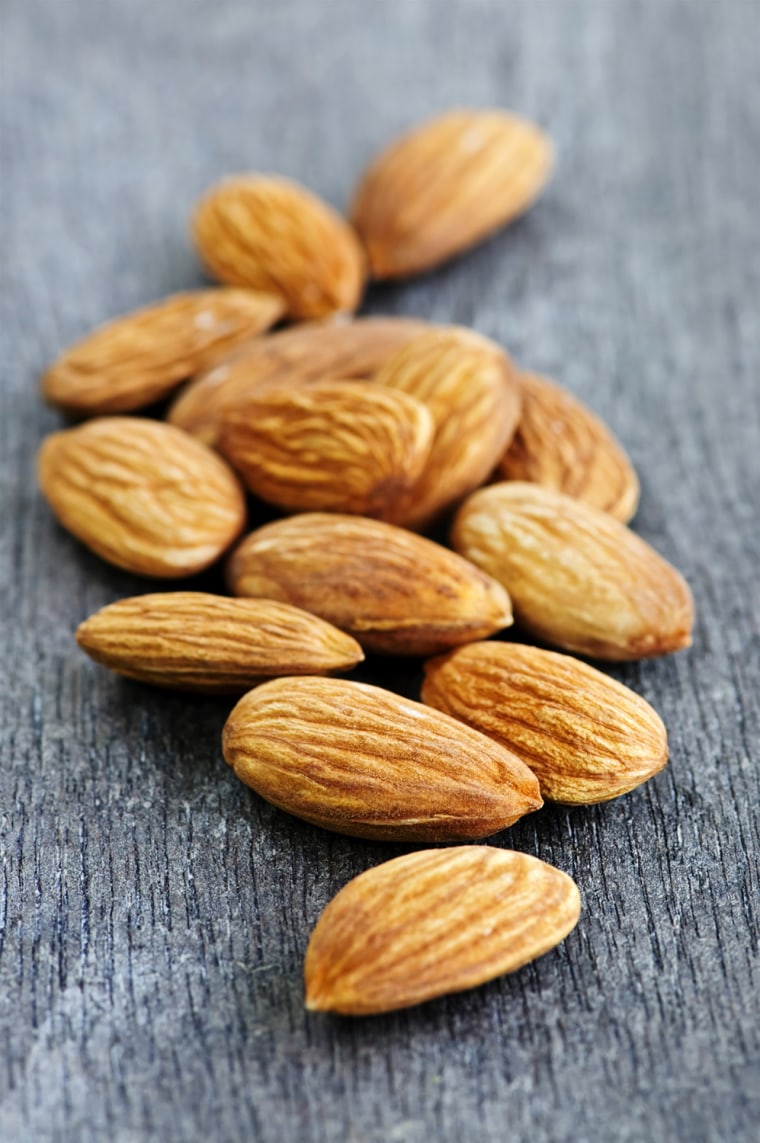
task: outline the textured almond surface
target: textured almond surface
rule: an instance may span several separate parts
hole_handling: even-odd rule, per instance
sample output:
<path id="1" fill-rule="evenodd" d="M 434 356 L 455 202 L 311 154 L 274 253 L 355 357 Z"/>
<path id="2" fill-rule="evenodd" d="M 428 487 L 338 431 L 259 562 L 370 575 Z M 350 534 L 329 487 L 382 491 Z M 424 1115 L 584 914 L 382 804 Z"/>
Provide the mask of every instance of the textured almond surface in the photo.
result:
<path id="1" fill-rule="evenodd" d="M 374 278 L 398 277 L 425 270 L 474 244 L 529 209 L 549 179 L 553 163 L 553 149 L 549 139 L 536 125 L 506 112 L 461 109 L 446 112 L 401 136 L 377 156 L 361 179 L 352 206 L 352 220 L 367 250 Z"/>
<path id="2" fill-rule="evenodd" d="M 222 424 L 220 448 L 256 495 L 288 511 L 326 510 L 382 517 L 391 514 L 398 499 L 413 487 L 427 461 L 433 437 L 433 420 L 428 408 L 407 394 L 361 381 L 325 381 L 290 389 L 263 390 L 227 412 Z"/>
<path id="3" fill-rule="evenodd" d="M 507 587 L 514 605 L 515 615 L 522 626 L 548 642 L 584 654 L 610 660 L 640 659 L 689 647 L 694 609 L 689 588 L 679 573 L 640 538 L 609 515 L 562 494 L 535 484 L 508 481 L 477 491 L 465 502 L 454 521 L 453 540 L 456 549 Z"/>
<path id="4" fill-rule="evenodd" d="M 136 417 L 98 418 L 75 428 L 51 434 L 43 443 L 39 455 L 39 480 L 42 491 L 61 524 L 105 560 L 136 573 L 159 577 L 189 576 L 212 564 L 236 538 L 245 523 L 245 505 L 242 490 L 229 465 L 205 446 L 175 427 Z"/>
<path id="5" fill-rule="evenodd" d="M 497 469 L 500 479 L 535 482 L 586 502 L 614 516 L 625 524 L 634 514 L 639 500 L 639 482 L 629 458 L 604 423 L 574 396 L 554 383 L 538 375 L 523 372 L 519 379 L 523 394 L 522 412 L 517 430 Z"/>
<path id="6" fill-rule="evenodd" d="M 353 311 L 360 301 L 364 280 L 364 255 L 354 232 L 344 219 L 313 193 L 283 177 L 251 174 L 231 177 L 212 187 L 197 205 L 193 220 L 193 233 L 201 258 L 219 281 L 282 295 L 292 318 L 318 317 L 338 311 Z"/>
<path id="7" fill-rule="evenodd" d="M 428 406 L 435 424 L 435 435 L 429 459 L 416 485 L 398 499 L 389 520 L 407 527 L 423 527 L 487 479 L 515 431 L 520 414 L 521 393 L 512 364 L 500 346 L 464 328 L 450 327 L 429 330 L 394 353 L 375 376 L 375 382 L 409 394 Z"/>
<path id="8" fill-rule="evenodd" d="M 504 589 L 472 564 L 439 545 L 400 528 L 363 517 L 309 513 L 265 525 L 244 539 L 229 559 L 228 580 L 235 595 L 281 599 L 321 616 L 352 635 L 367 649 L 394 654 L 432 654 L 488 635 L 511 624 L 510 601 Z"/>
<path id="9" fill-rule="evenodd" d="M 491 642 L 474 643 L 426 663 L 422 700 L 497 740 L 520 757 L 537 776 L 544 798 L 570 804 L 586 804 L 609 800 L 638 786 L 666 765 L 668 753 L 666 732 L 661 720 L 651 706 L 627 687 L 573 657 L 521 645 Z"/>
<path id="10" fill-rule="evenodd" d="M 159 686 L 202 692 L 234 692 L 248 689 L 260 681 L 280 675 L 316 674 L 349 669 L 364 658 L 360 646 L 350 637 L 324 621 L 297 608 L 276 601 L 232 599 L 201 592 L 163 592 L 124 599 L 103 608 L 80 625 L 75 635 L 81 648 L 97 662 L 128 677 Z"/>
<path id="11" fill-rule="evenodd" d="M 484 846 L 466 846 L 409 854 L 379 865 L 351 880 L 325 908 L 313 932 L 305 959 L 306 1008 L 361 1016 L 408 1007 L 441 995 L 468 989 L 520 968 L 557 945 L 576 925 L 582 907 L 577 886 L 569 876 L 531 855 Z"/>
<path id="12" fill-rule="evenodd" d="M 397 841 L 441 841 L 480 838 L 501 830 L 542 804 L 537 780 L 530 770 L 505 748 L 446 715 L 378 687 L 344 680 L 320 678 L 286 678 L 267 683 L 244 696 L 231 712 L 223 732 L 223 755 L 241 780 L 274 805 L 321 827 L 354 836 Z"/>
<path id="13" fill-rule="evenodd" d="M 243 341 L 269 328 L 284 315 L 285 307 L 280 296 L 239 289 L 213 289 L 178 294 L 107 323 L 65 351 L 44 375 L 42 384 L 45 400 L 75 415 L 89 415 L 133 411 L 168 396 L 180 382 L 213 363 Z"/>

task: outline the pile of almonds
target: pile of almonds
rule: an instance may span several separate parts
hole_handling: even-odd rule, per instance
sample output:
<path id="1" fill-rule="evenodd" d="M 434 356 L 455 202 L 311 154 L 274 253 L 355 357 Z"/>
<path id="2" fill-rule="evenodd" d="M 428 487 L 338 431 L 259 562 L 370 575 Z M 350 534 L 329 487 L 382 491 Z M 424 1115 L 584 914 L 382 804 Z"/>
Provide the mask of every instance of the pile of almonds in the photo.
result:
<path id="1" fill-rule="evenodd" d="M 522 214 L 535 200 L 552 171 L 552 146 L 536 126 L 501 111 L 452 111 L 404 135 L 373 160 L 355 192 L 350 223 L 300 186 L 275 176 L 240 175 L 213 187 L 196 207 L 191 229 L 204 264 L 224 286 L 174 296 L 105 325 L 64 353 L 43 377 L 45 399 L 83 423 L 48 436 L 38 458 L 41 488 L 60 522 L 99 556 L 134 573 L 167 580 L 195 575 L 225 556 L 230 597 L 192 591 L 155 592 L 115 602 L 80 624 L 76 640 L 96 662 L 141 682 L 199 692 L 243 694 L 223 728 L 223 755 L 241 780 L 274 805 L 321 827 L 354 836 L 402 842 L 472 842 L 506 828 L 547 799 L 573 805 L 603 802 L 635 788 L 666 764 L 666 731 L 655 710 L 629 689 L 567 653 L 487 638 L 512 625 L 550 646 L 600 660 L 636 660 L 689 646 L 693 614 L 690 592 L 680 574 L 627 527 L 640 495 L 637 477 L 623 449 L 600 420 L 554 382 L 518 370 L 501 347 L 470 330 L 393 317 L 351 318 L 368 278 L 399 278 L 437 265 Z M 572 878 L 530 855 L 485 846 L 459 845 L 396 858 L 353 879 L 328 905 L 314 930 L 305 962 L 307 1007 L 360 1015 L 405 1007 L 510 972 L 559 943 L 578 921 L 581 899 Z M 425 656 L 421 702 L 329 673 L 351 671 L 366 654 Z M 248 493 L 279 510 L 282 516 L 244 536 Z M 127 415 L 172 398 L 165 420 Z M 451 524 L 451 550 L 422 534 Z"/>

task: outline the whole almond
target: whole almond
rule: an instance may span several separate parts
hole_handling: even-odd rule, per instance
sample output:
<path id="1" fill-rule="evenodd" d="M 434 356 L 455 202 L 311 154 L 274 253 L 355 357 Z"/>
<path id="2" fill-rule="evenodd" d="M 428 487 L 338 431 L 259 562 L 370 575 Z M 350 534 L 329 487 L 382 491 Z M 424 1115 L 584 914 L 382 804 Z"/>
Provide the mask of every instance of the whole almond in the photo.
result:
<path id="1" fill-rule="evenodd" d="M 505 748 L 450 717 L 375 686 L 328 678 L 285 678 L 266 683 L 245 695 L 231 712 L 223 731 L 223 755 L 242 781 L 275 806 L 323 828 L 354 836 L 391 841 L 444 841 L 480 838 L 506 828 L 526 813 L 541 807 L 538 783 L 531 771 Z"/>
<path id="2" fill-rule="evenodd" d="M 625 452 L 604 423 L 573 395 L 554 383 L 536 374 L 521 373 L 519 379 L 523 394 L 522 414 L 515 435 L 496 469 L 500 479 L 535 482 L 581 500 L 611 514 L 625 524 L 634 514 L 639 500 L 639 483 L 634 469 Z"/>
<path id="3" fill-rule="evenodd" d="M 252 174 L 229 177 L 210 189 L 196 207 L 192 228 L 198 250 L 209 271 L 222 282 L 282 295 L 293 318 L 319 317 L 338 311 L 353 311 L 359 303 L 364 283 L 364 255 L 354 232 L 345 220 L 314 194 L 294 182 L 278 176 Z"/>
<path id="4" fill-rule="evenodd" d="M 242 488 L 226 463 L 205 446 L 175 427 L 136 417 L 99 418 L 46 437 L 39 454 L 39 478 L 42 491 L 62 525 L 104 559 L 130 571 L 154 577 L 175 577 L 195 574 L 213 563 L 229 546 L 245 525 L 245 505 Z"/>
<path id="5" fill-rule="evenodd" d="M 364 659 L 363 651 L 353 639 L 326 622 L 289 605 L 269 600 L 232 599 L 201 592 L 165 592 L 128 598 L 110 604 L 85 620 L 76 631 L 77 644 L 95 661 L 127 677 L 158 686 L 197 692 L 232 693 L 246 690 L 263 681 L 280 675 L 317 674 L 349 669 Z"/>
<path id="6" fill-rule="evenodd" d="M 352 207 L 352 220 L 366 248 L 374 278 L 398 278 L 431 268 L 476 243 L 529 209 L 549 179 L 553 163 L 553 150 L 549 139 L 536 125 L 504 111 L 463 109 L 446 112 L 401 136 L 375 158 L 360 181 Z"/>
<path id="7" fill-rule="evenodd" d="M 407 854 L 373 868 L 350 881 L 325 908 L 311 936 L 305 959 L 306 1008 L 358 1016 L 391 1011 L 473 987 L 519 968 L 554 948 L 575 927 L 582 907 L 576 883 L 566 874 L 528 854 L 484 846 L 466 846 Z"/>
<path id="8" fill-rule="evenodd" d="M 393 654 L 429 655 L 488 635 L 511 624 L 510 600 L 501 586 L 470 563 L 442 546 L 405 530 L 380 521 L 337 514 L 306 513 L 265 525 L 247 536 L 232 554 L 228 567 L 228 581 L 235 595 L 280 599 L 319 615 L 355 637 L 365 649 Z"/>
<path id="9" fill-rule="evenodd" d="M 288 511 L 325 510 L 383 517 L 391 513 L 398 498 L 414 486 L 428 458 L 433 437 L 433 420 L 427 407 L 404 393 L 359 381 L 323 381 L 291 389 L 262 389 L 226 413 L 222 425 L 220 449 L 257 496 Z"/>
<path id="10" fill-rule="evenodd" d="M 65 351 L 45 373 L 42 383 L 44 398 L 49 402 L 77 416 L 133 411 L 164 398 L 182 381 L 217 361 L 241 342 L 265 330 L 282 317 L 286 306 L 277 295 L 238 289 L 210 289 L 179 294 L 106 323 Z"/>
<path id="11" fill-rule="evenodd" d="M 664 654 L 690 645 L 693 616 L 692 596 L 682 576 L 644 541 L 610 515 L 535 483 L 505 482 L 477 491 L 461 506 L 453 526 L 454 548 L 502 583 L 511 594 L 518 623 L 538 637 L 569 650 L 608 660 L 629 660 Z"/>
<path id="12" fill-rule="evenodd" d="M 495 739 L 522 759 L 538 777 L 543 798 L 568 804 L 588 804 L 610 800 L 640 785 L 667 764 L 668 751 L 665 727 L 651 706 L 627 687 L 572 657 L 521 645 L 491 642 L 473 643 L 426 663 L 422 700 Z"/>
<path id="13" fill-rule="evenodd" d="M 428 330 L 393 354 L 375 376 L 375 382 L 408 394 L 427 405 L 435 422 L 435 435 L 430 455 L 418 482 L 405 494 L 398 497 L 389 520 L 409 528 L 423 528 L 487 479 L 512 436 L 520 417 L 521 395 L 512 363 L 499 345 L 467 329 L 450 327 Z"/>

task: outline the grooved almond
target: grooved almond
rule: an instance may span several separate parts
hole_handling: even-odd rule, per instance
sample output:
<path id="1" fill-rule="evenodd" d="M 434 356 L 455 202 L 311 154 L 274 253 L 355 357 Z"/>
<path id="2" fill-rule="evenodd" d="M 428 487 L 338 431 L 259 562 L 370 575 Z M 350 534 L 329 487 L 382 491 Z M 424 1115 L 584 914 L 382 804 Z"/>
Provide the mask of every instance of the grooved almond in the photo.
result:
<path id="1" fill-rule="evenodd" d="M 430 268 L 478 242 L 529 209 L 547 182 L 553 165 L 553 149 L 547 136 L 535 125 L 508 112 L 461 109 L 447 112 L 402 135 L 375 158 L 360 181 L 351 210 L 352 220 L 366 248 L 374 278 L 400 277 Z"/>
<path id="2" fill-rule="evenodd" d="M 366 1015 L 409 1007 L 432 998 L 470 988 L 520 968 L 557 945 L 576 925 L 580 912 L 580 896 L 575 882 L 566 874 L 528 854 L 485 846 L 465 846 L 408 854 L 371 869 L 350 881 L 325 908 L 311 936 L 305 959 L 306 1008 L 355 1015 Z"/>
<path id="3" fill-rule="evenodd" d="M 230 557 L 227 576 L 234 594 L 279 599 L 319 615 L 352 635 L 368 650 L 394 654 L 432 654 L 488 635 L 511 624 L 510 601 L 504 589 L 472 564 L 434 542 L 397 527 L 363 517 L 310 513 L 267 524 L 244 539 Z"/>
<path id="4" fill-rule="evenodd" d="M 627 687 L 572 657 L 521 645 L 489 642 L 474 643 L 427 662 L 421 700 L 497 740 L 523 760 L 537 776 L 544 798 L 568 804 L 587 804 L 610 800 L 640 785 L 666 765 L 668 754 L 666 730 L 653 708 Z"/>
<path id="5" fill-rule="evenodd" d="M 383 840 L 440 841 L 479 838 L 503 829 L 542 804 L 535 775 L 506 749 L 446 715 L 377 687 L 338 679 L 288 678 L 266 683 L 244 696 L 232 711 L 223 731 L 223 755 L 241 780 L 274 805 L 318 826 L 349 835 Z"/>
<path id="6" fill-rule="evenodd" d="M 190 691 L 228 693 L 244 690 L 278 675 L 318 674 L 351 668 L 364 659 L 361 648 L 353 639 L 326 622 L 293 606 L 269 600 L 232 599 L 199 592 L 164 592 L 119 600 L 89 617 L 77 628 L 76 639 L 81 648 L 95 661 L 127 677 L 155 685 Z"/>
<path id="7" fill-rule="evenodd" d="M 454 548 L 502 583 L 512 596 L 516 617 L 524 628 L 551 643 L 579 653 L 610 660 L 638 659 L 678 650 L 690 644 L 694 609 L 689 588 L 679 573 L 640 538 L 608 514 L 536 484 L 509 481 L 476 491 L 461 507 L 453 524 Z"/>
<path id="8" fill-rule="evenodd" d="M 242 529 L 246 518 L 243 491 L 228 465 L 209 449 L 175 427 L 136 417 L 97 418 L 74 428 L 52 434 L 43 442 L 39 455 L 39 478 L 42 491 L 61 524 L 105 560 L 139 574 L 160 577 L 189 576 L 208 567 L 226 550 Z"/>

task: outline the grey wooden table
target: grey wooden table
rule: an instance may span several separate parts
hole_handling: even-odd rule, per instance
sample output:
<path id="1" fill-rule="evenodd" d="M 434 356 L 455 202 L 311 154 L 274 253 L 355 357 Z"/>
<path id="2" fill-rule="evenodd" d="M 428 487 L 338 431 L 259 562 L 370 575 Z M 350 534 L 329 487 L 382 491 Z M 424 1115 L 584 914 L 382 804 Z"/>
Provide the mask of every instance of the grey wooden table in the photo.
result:
<path id="1" fill-rule="evenodd" d="M 760 4 L 755 0 L 394 0 L 378 3 L 221 0 L 6 0 L 2 38 L 3 177 L 0 581 L 4 680 L 0 686 L 2 879 L 0 883 L 0 1140 L 25 1140 L 451 1141 L 747 1140 L 757 1138 L 760 1103 L 758 960 L 760 349 Z M 350 877 L 401 850 L 328 835 L 274 810 L 239 785 L 220 758 L 219 734 L 229 703 L 158 693 L 103 673 L 78 652 L 71 633 L 85 614 L 146 584 L 102 564 L 57 527 L 35 491 L 34 450 L 58 419 L 36 401 L 37 374 L 62 347 L 106 317 L 203 280 L 186 236 L 186 217 L 197 194 L 222 173 L 244 169 L 285 171 L 341 205 L 367 156 L 399 129 L 436 109 L 459 103 L 509 106 L 537 118 L 556 139 L 560 165 L 540 207 L 508 232 L 430 277 L 371 291 L 365 308 L 470 324 L 503 342 L 521 362 L 556 377 L 598 409 L 625 442 L 643 478 L 637 529 L 683 570 L 694 588 L 699 618 L 691 652 L 613 671 L 657 706 L 670 730 L 672 764 L 644 788 L 612 804 L 586 809 L 545 808 L 494 841 L 535 853 L 575 875 L 586 902 L 581 924 L 560 949 L 512 977 L 418 1009 L 355 1023 L 303 1012 L 300 960 L 320 908 Z M 416 668 L 389 664 L 384 677 L 413 691 Z"/>

